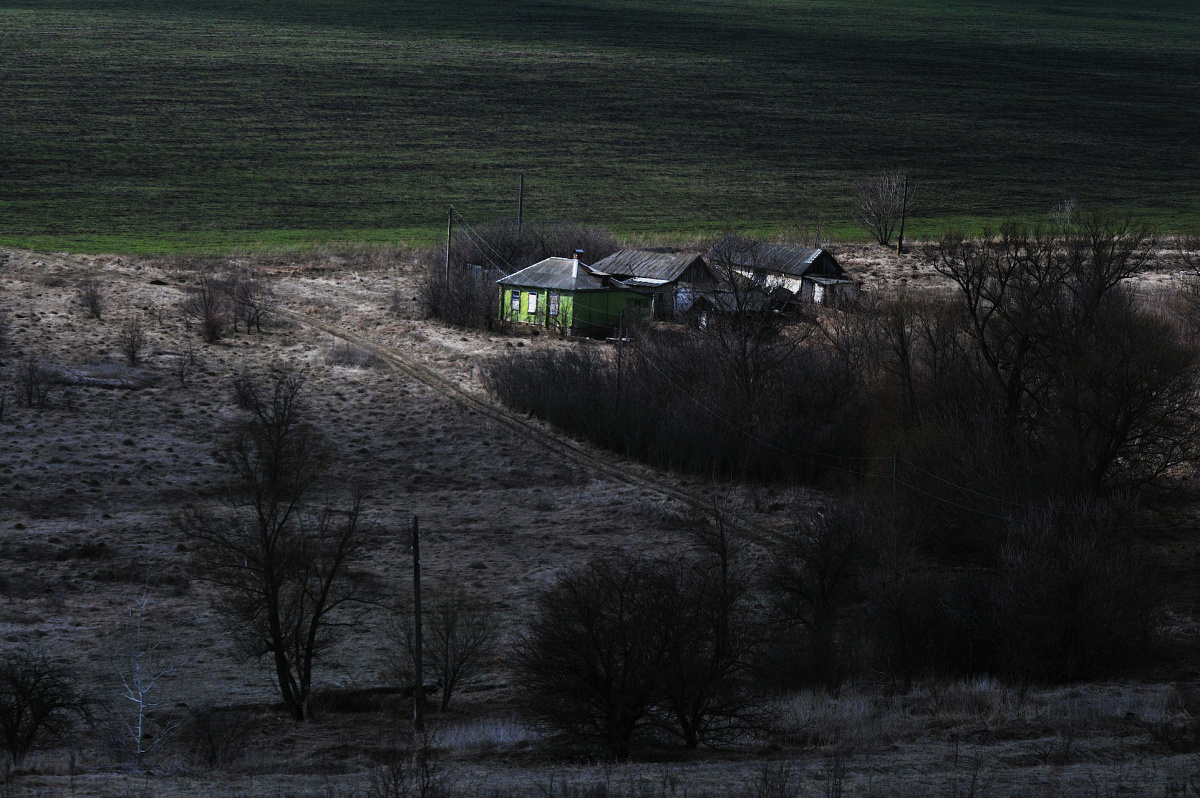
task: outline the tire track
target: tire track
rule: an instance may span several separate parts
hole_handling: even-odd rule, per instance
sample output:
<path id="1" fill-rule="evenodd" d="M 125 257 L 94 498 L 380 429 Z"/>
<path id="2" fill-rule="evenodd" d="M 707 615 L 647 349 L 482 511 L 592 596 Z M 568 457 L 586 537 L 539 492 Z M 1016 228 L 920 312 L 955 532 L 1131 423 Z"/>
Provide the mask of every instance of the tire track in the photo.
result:
<path id="1" fill-rule="evenodd" d="M 663 480 L 635 472 L 583 448 L 570 439 L 547 430 L 471 391 L 465 389 L 441 373 L 389 347 L 312 316 L 280 309 L 275 312 L 299 325 L 312 328 L 374 352 L 393 369 L 421 383 L 470 410 L 475 411 L 527 439 L 531 437 L 541 446 L 564 460 L 583 467 L 609 480 L 652 492 L 696 510 L 709 511 L 712 507 L 711 501 L 684 490 Z M 761 544 L 779 540 L 777 533 L 747 519 L 741 518 L 732 520 L 747 536 Z"/>

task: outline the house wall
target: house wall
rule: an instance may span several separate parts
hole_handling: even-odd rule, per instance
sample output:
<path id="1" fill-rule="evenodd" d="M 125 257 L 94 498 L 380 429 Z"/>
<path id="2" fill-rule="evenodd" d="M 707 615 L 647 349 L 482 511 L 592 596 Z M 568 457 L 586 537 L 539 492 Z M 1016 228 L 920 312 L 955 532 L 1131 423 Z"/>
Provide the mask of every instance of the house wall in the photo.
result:
<path id="1" fill-rule="evenodd" d="M 622 311 L 626 311 L 626 319 L 632 318 L 632 312 L 649 313 L 651 308 L 651 297 L 630 291 L 611 290 L 581 292 L 576 296 L 574 307 L 573 329 L 584 334 L 604 334 L 619 325 Z"/>
<path id="2" fill-rule="evenodd" d="M 634 312 L 650 313 L 652 297 L 631 291 L 611 290 L 580 292 L 576 294 L 515 286 L 501 286 L 500 317 L 510 321 L 548 327 L 563 327 L 585 334 L 605 334 L 619 324 L 622 311 L 626 311 L 626 319 Z M 557 294 L 559 298 L 559 313 L 557 317 L 549 315 L 549 294 Z M 538 296 L 536 314 L 528 313 L 528 297 L 532 292 Z M 519 310 L 512 311 L 512 297 L 515 292 L 519 297 Z"/>
<path id="3" fill-rule="evenodd" d="M 574 297 L 570 292 L 552 291 L 545 289 L 538 289 L 509 286 L 502 286 L 500 300 L 500 318 L 511 321 L 548 327 L 569 327 L 573 324 L 574 306 Z M 557 294 L 559 298 L 559 311 L 557 316 L 550 316 L 550 294 Z M 536 312 L 532 315 L 528 311 L 528 297 L 531 293 L 538 296 Z M 512 299 L 514 292 L 519 298 L 519 310 L 514 312 L 512 308 Z"/>

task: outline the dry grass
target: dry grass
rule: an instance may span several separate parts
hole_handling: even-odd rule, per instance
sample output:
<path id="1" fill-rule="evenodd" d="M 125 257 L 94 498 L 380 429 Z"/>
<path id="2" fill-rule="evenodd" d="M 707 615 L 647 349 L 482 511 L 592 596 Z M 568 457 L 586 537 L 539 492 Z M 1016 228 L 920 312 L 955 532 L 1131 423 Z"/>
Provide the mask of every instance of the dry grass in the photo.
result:
<path id="1" fill-rule="evenodd" d="M 0 639 L 6 647 L 34 643 L 70 660 L 99 695 L 114 696 L 111 644 L 128 592 L 150 582 L 150 630 L 164 639 L 164 654 L 186 656 L 186 666 L 163 688 L 169 711 L 184 714 L 209 706 L 241 707 L 257 718 L 239 758 L 216 770 L 200 766 L 183 738 L 144 775 L 108 760 L 96 734 L 83 732 L 69 749 L 31 754 L 26 772 L 1 788 L 6 795 L 366 796 L 370 771 L 405 714 L 404 707 L 324 715 L 315 723 L 300 727 L 278 716 L 268 672 L 239 661 L 212 607 L 210 589 L 187 576 L 188 556 L 170 518 L 184 503 L 211 501 L 224 474 L 213 445 L 238 413 L 229 387 L 233 375 L 289 366 L 305 370 L 311 410 L 337 445 L 340 479 L 369 487 L 377 535 L 361 564 L 397 593 L 408 589 L 408 552 L 400 533 L 411 514 L 423 518 L 425 573 L 495 602 L 510 631 L 518 627 L 532 595 L 562 567 L 623 549 L 671 552 L 687 545 L 666 501 L 624 484 L 612 484 L 386 368 L 330 364 L 330 339 L 297 325 L 281 325 L 207 346 L 194 337 L 198 365 L 186 387 L 173 376 L 186 331 L 173 310 L 187 277 L 168 261 L 5 253 L 0 302 L 13 323 L 6 361 L 35 350 L 54 366 L 60 383 L 45 410 L 8 407 L 0 433 Z M 777 700 L 779 729 L 727 749 L 667 764 L 598 765 L 550 754 L 520 721 L 507 676 L 501 669 L 462 694 L 446 717 L 433 716 L 440 752 L 464 796 L 760 795 L 765 762 L 788 767 L 794 795 L 821 796 L 836 782 L 844 795 L 1185 795 L 1200 768 L 1193 720 L 1200 711 L 1188 690 L 1167 684 L 1110 684 L 1046 690 L 982 680 L 921 683 L 906 697 L 877 686 L 801 693 Z M 478 388 L 478 361 L 518 343 L 528 348 L 566 346 L 559 340 L 466 334 L 421 321 L 412 307 L 393 310 L 392 294 L 412 286 L 406 262 L 357 263 L 358 254 L 285 253 L 298 270 L 277 269 L 281 302 L 289 310 L 312 313 L 432 366 L 468 388 Z M 377 628 L 366 627 L 333 648 L 317 673 L 321 690 L 379 687 L 387 664 Z M 75 301 L 76 280 L 92 275 L 103 281 L 113 319 L 137 312 L 146 320 L 146 363 L 136 370 L 120 365 L 119 324 L 94 320 Z M 890 256 L 863 248 L 848 260 L 878 259 L 879 286 L 909 273 Z M 770 508 L 821 499 L 800 491 L 758 503 L 763 525 L 785 520 Z M 1173 607 L 1170 626 L 1181 636 L 1200 632 L 1184 603 Z M 701 481 L 678 480 L 688 489 L 704 489 Z"/>

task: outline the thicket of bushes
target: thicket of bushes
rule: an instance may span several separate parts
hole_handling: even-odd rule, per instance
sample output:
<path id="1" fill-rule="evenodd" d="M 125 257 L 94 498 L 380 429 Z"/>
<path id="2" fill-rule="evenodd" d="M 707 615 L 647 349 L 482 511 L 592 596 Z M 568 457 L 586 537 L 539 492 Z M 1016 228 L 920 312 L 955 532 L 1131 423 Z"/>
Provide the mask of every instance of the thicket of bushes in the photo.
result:
<path id="1" fill-rule="evenodd" d="M 865 296 L 857 305 L 788 324 L 782 314 L 727 313 L 697 327 L 637 332 L 621 354 L 598 344 L 500 358 L 487 370 L 487 385 L 502 401 L 591 441 L 662 467 L 768 481 L 842 480 L 845 506 L 815 521 L 798 522 L 775 553 L 769 575 L 752 586 L 764 611 L 744 623 L 757 637 L 741 682 L 761 690 L 883 676 L 900 687 L 928 675 L 987 673 L 1018 680 L 1072 680 L 1122 672 L 1149 643 L 1162 592 L 1139 535 L 1147 496 L 1162 502 L 1180 496 L 1176 475 L 1200 458 L 1200 425 L 1195 402 L 1197 355 L 1191 304 L 1149 303 L 1128 280 L 1147 268 L 1154 240 L 1136 223 L 1091 215 L 1051 230 L 1010 226 L 975 241 L 951 234 L 925 254 L 959 289 L 951 296 Z M 548 594 L 557 613 L 565 606 L 561 591 L 591 584 L 599 572 L 574 572 Z M 555 618 L 546 604 L 532 629 Z"/>
<path id="2" fill-rule="evenodd" d="M 523 710 L 529 719 L 567 743 L 595 745 L 622 759 L 640 744 L 721 744 L 774 727 L 768 700 L 782 691 L 816 685 L 834 689 L 849 681 L 889 684 L 906 693 L 918 679 L 985 674 L 1023 685 L 1107 676 L 1121 671 L 1146 649 L 1160 597 L 1153 574 L 1134 537 L 1120 529 L 1119 514 L 1105 504 L 1062 506 L 1013 521 L 996 560 L 951 571 L 927 560 L 906 529 L 894 527 L 881 508 L 849 503 L 789 528 L 764 562 L 745 557 L 742 541 L 711 530 L 728 528 L 724 522 L 702 522 L 699 548 L 691 555 L 664 558 L 608 557 L 566 572 L 537 599 L 531 619 L 510 660 L 524 693 Z"/>

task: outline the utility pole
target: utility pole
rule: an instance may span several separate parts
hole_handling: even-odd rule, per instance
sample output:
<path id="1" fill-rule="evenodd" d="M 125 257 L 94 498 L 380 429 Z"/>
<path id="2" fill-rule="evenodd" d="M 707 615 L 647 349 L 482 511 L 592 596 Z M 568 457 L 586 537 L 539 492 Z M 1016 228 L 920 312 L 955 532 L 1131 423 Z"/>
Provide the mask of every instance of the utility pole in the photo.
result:
<path id="1" fill-rule="evenodd" d="M 449 291 L 451 256 L 452 230 L 453 214 L 452 205 L 448 208 L 445 266 L 445 270 L 446 290 Z"/>
<path id="2" fill-rule="evenodd" d="M 624 309 L 621 309 L 619 317 L 618 339 L 617 378 L 617 409 L 619 413 L 622 393 L 622 364 L 623 342 L 624 335 L 623 330 L 623 323 Z"/>
<path id="3" fill-rule="evenodd" d="M 907 205 L 910 197 L 909 190 L 909 178 L 906 172 L 903 177 L 902 194 L 902 203 L 901 216 L 898 239 L 897 240 L 897 256 L 901 255 L 903 250 L 904 232 L 905 228 Z"/>
<path id="4" fill-rule="evenodd" d="M 523 204 L 524 182 L 524 176 L 522 172 L 520 176 L 520 181 L 518 205 L 518 216 L 517 220 L 518 224 L 518 241 L 521 237 L 523 218 Z"/>
<path id="5" fill-rule="evenodd" d="M 419 542 L 419 518 L 414 515 L 411 519 L 411 550 L 413 559 L 414 589 L 414 688 L 413 693 L 414 705 L 413 728 L 415 732 L 423 733 L 424 729 L 423 652 L 420 563 Z"/>

